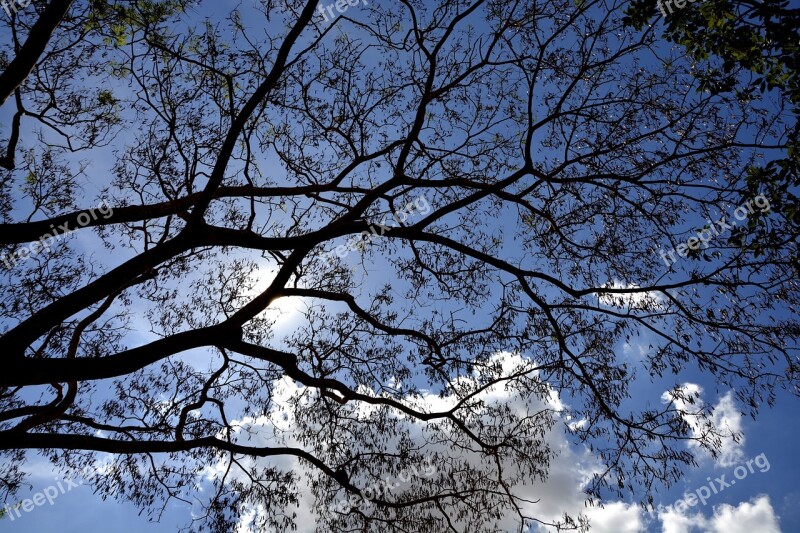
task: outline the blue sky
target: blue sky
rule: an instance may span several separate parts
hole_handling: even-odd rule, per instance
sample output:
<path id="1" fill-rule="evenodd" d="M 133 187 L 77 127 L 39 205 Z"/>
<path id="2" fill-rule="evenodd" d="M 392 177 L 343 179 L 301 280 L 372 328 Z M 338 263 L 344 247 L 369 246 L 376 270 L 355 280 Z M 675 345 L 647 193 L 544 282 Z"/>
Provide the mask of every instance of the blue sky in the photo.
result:
<path id="1" fill-rule="evenodd" d="M 678 384 L 693 383 L 703 390 L 702 397 L 707 404 L 717 405 L 722 420 L 739 426 L 744 437 L 742 444 L 727 443 L 725 448 L 736 461 L 731 464 L 716 462 L 699 451 L 697 468 L 688 470 L 680 483 L 668 489 L 659 489 L 655 496 L 656 504 L 669 505 L 708 483 L 707 479 L 725 475 L 730 480 L 737 465 L 762 454 L 769 460 L 770 470 L 765 472 L 755 471 L 709 499 L 706 506 L 693 508 L 682 516 L 649 517 L 636 508 L 633 498 L 619 503 L 611 498 L 608 512 L 596 515 L 604 531 L 664 531 L 670 533 L 704 531 L 716 531 L 720 524 L 750 524 L 749 520 L 760 520 L 773 516 L 782 532 L 800 531 L 800 493 L 795 481 L 800 473 L 800 461 L 795 450 L 800 431 L 797 421 L 797 397 L 779 390 L 774 407 L 763 406 L 756 421 L 740 414 L 728 388 L 720 388 L 705 374 L 688 369 L 677 376 L 668 376 L 654 382 L 644 376 L 632 383 L 632 405 L 660 405 L 665 391 Z M 106 530 L 117 532 L 174 531 L 190 522 L 192 509 L 184 503 L 170 502 L 157 523 L 150 522 L 130 504 L 102 499 L 84 485 L 57 496 L 52 505 L 39 506 L 12 521 L 8 518 L 0 519 L 0 531 L 41 532 L 59 531 Z M 562 495 L 565 507 L 573 506 L 581 494 L 580 481 L 570 469 L 574 463 L 564 462 L 555 465 L 563 470 L 554 472 L 553 486 L 545 484 L 536 490 Z M 22 501 L 56 483 L 58 474 L 46 460 L 30 453 L 30 490 L 21 490 L 17 501 Z M 97 151 L 85 192 L 93 206 L 103 179 L 113 164 L 105 151 Z M 391 260 L 377 251 L 371 256 L 368 268 L 371 275 L 368 286 L 375 288 L 389 280 L 379 275 L 389 271 L 386 261 Z M 617 346 L 620 356 L 634 363 L 641 357 L 640 347 L 647 346 L 648 338 L 645 334 L 630 344 Z M 291 307 L 287 306 L 288 316 L 279 326 L 287 334 L 297 322 Z M 206 13 L 213 18 L 241 3 L 227 1 Z M 568 452 L 584 459 L 592 454 L 573 442 Z M 0 110 L 0 123 L 7 124 L 11 113 L 8 106 Z M 511 220 L 499 216 L 496 222 L 498 230 Z M 689 217 L 687 231 L 703 221 Z M 358 264 L 359 255 L 353 254 L 346 259 L 354 265 Z M 198 361 L 202 355 L 194 354 L 184 356 Z M 142 342 L 149 336 L 141 333 Z M 561 398 L 568 405 L 569 398 Z M 357 13 L 347 13 L 357 18 Z"/>

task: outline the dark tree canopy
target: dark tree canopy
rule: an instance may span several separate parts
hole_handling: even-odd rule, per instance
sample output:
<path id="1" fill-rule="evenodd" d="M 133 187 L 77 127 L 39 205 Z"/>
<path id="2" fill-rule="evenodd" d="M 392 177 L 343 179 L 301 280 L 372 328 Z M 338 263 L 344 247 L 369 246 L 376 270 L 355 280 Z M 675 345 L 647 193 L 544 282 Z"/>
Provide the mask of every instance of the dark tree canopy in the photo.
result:
<path id="1" fill-rule="evenodd" d="M 225 13 L 216 2 L 136 0 L 40 1 L 0 22 L 0 84 L 2 161 L 0 199 L 2 371 L 0 375 L 0 494 L 10 502 L 24 481 L 26 458 L 39 452 L 65 472 L 76 472 L 107 452 L 114 460 L 93 482 L 100 493 L 133 502 L 156 518 L 170 500 L 190 501 L 200 508 L 191 528 L 227 532 L 252 508 L 257 527 L 284 530 L 297 521 L 286 508 L 310 491 L 319 531 L 496 531 L 511 518 L 517 531 L 538 520 L 536 508 L 509 488 L 523 481 L 545 479 L 556 453 L 545 435 L 554 429 L 590 446 L 606 466 L 587 488 L 587 498 L 633 493 L 646 504 L 654 487 L 675 482 L 695 460 L 687 441 L 718 452 L 725 431 L 689 420 L 693 396 L 679 387 L 682 372 L 698 369 L 735 393 L 754 414 L 782 388 L 798 393 L 798 258 L 794 216 L 785 216 L 793 185 L 771 190 L 753 169 L 786 157 L 795 122 L 770 92 L 749 91 L 754 67 L 741 61 L 724 66 L 732 90 L 711 90 L 708 75 L 715 58 L 695 58 L 665 41 L 657 27 L 631 28 L 627 1 L 571 0 L 408 0 L 361 3 L 325 22 L 315 0 L 262 1 Z M 750 209 L 746 221 L 667 266 L 658 251 L 675 247 L 760 193 L 782 210 Z M 369 512 L 335 505 L 377 479 L 433 464 L 436 472 L 376 497 Z M 676 402 L 660 403 L 660 391 L 643 407 L 631 408 L 631 382 L 670 382 Z M 635 364 L 620 355 L 621 345 L 644 338 L 645 354 Z M 584 518 L 564 515 L 560 527 L 585 527 Z M 308 469 L 310 482 L 301 482 L 292 465 Z M 488 394 L 502 389 L 511 403 Z M 292 312 L 289 328 L 279 313 Z"/>

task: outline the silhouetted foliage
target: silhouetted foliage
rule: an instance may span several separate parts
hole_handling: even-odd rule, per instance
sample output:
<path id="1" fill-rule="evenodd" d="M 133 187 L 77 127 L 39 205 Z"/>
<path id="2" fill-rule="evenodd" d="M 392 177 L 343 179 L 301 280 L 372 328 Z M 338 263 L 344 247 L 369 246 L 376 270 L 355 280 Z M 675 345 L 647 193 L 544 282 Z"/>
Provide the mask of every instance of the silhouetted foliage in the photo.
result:
<path id="1" fill-rule="evenodd" d="M 712 426 L 693 432 L 678 375 L 699 368 L 735 392 L 753 414 L 783 386 L 797 393 L 797 270 L 791 218 L 757 211 L 732 234 L 667 268 L 653 248 L 676 245 L 695 230 L 685 219 L 716 219 L 756 193 L 779 194 L 752 171 L 755 163 L 785 158 L 790 127 L 775 108 L 744 89 L 708 90 L 727 76 L 761 68 L 767 85 L 791 89 L 797 78 L 776 74 L 797 51 L 779 47 L 761 63 L 747 49 L 716 73 L 667 45 L 654 28 L 630 29 L 626 1 L 520 0 L 401 0 L 351 8 L 333 23 L 321 20 L 316 1 L 261 2 L 258 9 L 205 20 L 201 8 L 223 9 L 213 2 L 70 2 L 46 39 L 33 29 L 62 2 L 39 3 L 1 23 L 0 70 L 30 67 L 19 82 L 6 84 L 14 123 L 0 127 L 7 154 L 2 175 L 2 342 L 4 363 L 0 379 L 0 449 L 5 450 L 2 493 L 9 502 L 21 485 L 27 455 L 38 451 L 67 473 L 83 468 L 105 451 L 115 460 L 93 483 L 101 494 L 131 501 L 156 518 L 171 499 L 190 501 L 198 508 L 192 528 L 227 532 L 252 509 L 257 527 L 290 528 L 296 518 L 286 508 L 310 491 L 320 531 L 494 531 L 510 515 L 520 531 L 538 518 L 508 486 L 545 477 L 554 454 L 544 435 L 559 430 L 590 446 L 608 467 L 588 487 L 587 498 L 633 492 L 646 503 L 657 484 L 674 482 L 694 459 L 685 443 L 695 441 L 714 453 L 725 436 Z M 370 512 L 330 506 L 381 477 L 433 462 L 438 473 L 377 497 Z M 719 53 L 732 38 L 720 28 L 710 41 L 683 41 L 698 26 L 688 11 L 669 23 L 670 36 L 699 55 Z M 630 407 L 632 381 L 670 382 L 680 403 L 660 404 L 660 392 Z M 326 261 L 348 239 L 378 231 L 381 236 Z M 510 395 L 508 406 L 490 402 L 481 394 L 492 385 Z M 643 357 L 633 360 L 620 355 L 624 344 L 642 341 Z M 45 40 L 41 53 L 19 56 L 30 39 Z M 302 302 L 287 331 L 278 313 Z M 519 365 L 504 368 L 501 352 L 520 354 Z M 566 515 L 559 526 L 584 528 L 586 520 Z M 312 481 L 303 484 L 293 465 L 308 469 Z M 777 237 L 771 246 L 758 247 L 765 232 Z M 560 411 L 550 402 L 555 393 L 567 404 Z M 405 209 L 406 220 L 386 223 Z"/>

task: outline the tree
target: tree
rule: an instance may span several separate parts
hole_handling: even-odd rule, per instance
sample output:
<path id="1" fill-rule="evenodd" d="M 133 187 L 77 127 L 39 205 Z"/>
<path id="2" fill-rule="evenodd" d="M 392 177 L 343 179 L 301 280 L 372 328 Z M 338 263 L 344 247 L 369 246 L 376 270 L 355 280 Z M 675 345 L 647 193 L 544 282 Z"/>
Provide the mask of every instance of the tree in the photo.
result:
<path id="1" fill-rule="evenodd" d="M 655 7 L 666 12 L 670 1 L 634 0 L 626 11 L 625 22 L 640 31 L 646 26 L 657 25 L 663 29 L 662 36 L 668 41 L 681 45 L 687 54 L 698 63 L 700 83 L 697 89 L 714 93 L 726 92 L 740 99 L 750 99 L 770 92 L 778 94 L 777 109 L 794 125 L 785 129 L 785 137 L 778 140 L 784 151 L 782 156 L 752 164 L 748 169 L 749 177 L 746 189 L 741 192 L 744 199 L 762 191 L 772 199 L 772 212 L 786 220 L 777 228 L 758 228 L 754 251 L 769 247 L 780 251 L 800 236 L 800 202 L 796 194 L 800 179 L 800 121 L 800 9 L 793 8 L 784 0 L 757 2 L 750 0 L 712 0 L 672 10 L 660 20 Z M 792 255 L 800 264 L 800 251 L 795 247 Z"/>
<path id="2" fill-rule="evenodd" d="M 754 250 L 759 227 L 781 229 L 788 222 L 751 198 L 733 245 L 718 226 L 715 239 L 678 247 L 705 225 L 738 207 L 752 162 L 782 154 L 786 124 L 760 99 L 703 91 L 692 62 L 660 43 L 652 28 L 639 33 L 625 28 L 625 2 L 488 0 L 352 5 L 334 21 L 323 20 L 316 2 L 291 1 L 204 19 L 208 4 L 96 2 L 69 7 L 27 76 L 13 88 L 16 114 L 9 133 L 7 168 L 3 178 L 3 371 L 0 375 L 0 447 L 8 456 L 2 476 L 7 502 L 21 485 L 26 455 L 38 450 L 66 472 L 80 471 L 105 452 L 115 459 L 93 482 L 101 493 L 132 501 L 156 517 L 168 501 L 179 498 L 204 507 L 193 527 L 227 532 L 247 512 L 259 527 L 289 528 L 296 520 L 287 509 L 304 493 L 313 493 L 319 526 L 333 530 L 492 531 L 510 519 L 520 531 L 538 519 L 535 506 L 510 489 L 528 479 L 544 479 L 556 451 L 544 436 L 555 427 L 590 445 L 606 466 L 587 489 L 589 499 L 632 491 L 647 504 L 654 484 L 674 482 L 694 459 L 687 441 L 716 453 L 727 434 L 701 418 L 708 411 L 679 385 L 682 371 L 699 368 L 735 391 L 753 413 L 781 387 L 797 392 L 797 266 L 783 254 L 791 244 Z M 432 464 L 437 472 L 376 496 L 371 509 L 339 502 L 381 478 Z M 8 19 L 12 42 L 3 42 L 2 68 L 12 66 L 52 3 Z M 672 381 L 672 402 L 630 408 L 630 383 L 636 378 Z M 302 302 L 301 322 L 281 336 L 276 310 Z M 639 337 L 647 343 L 645 356 L 636 367 L 619 356 L 620 346 Z M 667 267 L 658 251 L 666 241 L 681 255 Z M 586 527 L 583 517 L 564 516 L 555 526 Z M 306 485 L 286 465 L 300 464 L 311 473 Z M 24 133 L 20 118 L 39 124 L 38 135 Z M 513 402 L 487 397 L 502 389 Z"/>

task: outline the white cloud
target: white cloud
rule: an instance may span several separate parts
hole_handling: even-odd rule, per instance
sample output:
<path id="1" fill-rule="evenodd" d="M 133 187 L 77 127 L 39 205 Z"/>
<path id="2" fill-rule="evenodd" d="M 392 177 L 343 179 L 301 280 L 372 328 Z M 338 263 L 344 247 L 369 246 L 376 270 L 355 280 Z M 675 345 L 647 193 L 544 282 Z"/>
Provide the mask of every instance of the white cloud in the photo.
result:
<path id="1" fill-rule="evenodd" d="M 604 508 L 591 508 L 586 513 L 589 518 L 591 526 L 591 533 L 637 533 L 645 531 L 646 527 L 643 520 L 641 508 L 635 504 L 627 504 L 623 502 L 614 502 L 604 506 Z"/>
<path id="2" fill-rule="evenodd" d="M 760 533 L 780 533 L 778 521 L 767 495 L 762 495 L 748 502 L 744 502 L 736 507 L 726 504 L 714 508 L 714 514 L 712 518 L 710 531 L 714 533 L 752 533 L 756 531 Z"/>
<path id="3" fill-rule="evenodd" d="M 732 392 L 727 392 L 714 407 L 712 415 L 712 422 L 715 427 L 739 436 L 737 440 L 731 438 L 727 439 L 723 439 L 721 452 L 716 462 L 721 466 L 728 467 L 741 462 L 744 457 L 744 453 L 743 449 L 745 440 L 742 430 L 742 416 L 740 412 L 736 407 Z"/>
<path id="4" fill-rule="evenodd" d="M 662 394 L 662 400 L 666 403 L 672 401 L 676 407 L 684 412 L 684 418 L 692 429 L 693 436 L 700 437 L 707 435 L 712 430 L 721 434 L 719 454 L 716 461 L 717 466 L 727 467 L 740 463 L 744 457 L 743 449 L 745 440 L 742 430 L 742 416 L 735 403 L 732 390 L 722 396 L 712 410 L 710 418 L 703 411 L 705 404 L 701 398 L 703 390 L 698 384 L 686 383 L 677 391 L 668 391 Z M 700 450 L 699 442 L 691 441 L 690 446 L 696 450 Z M 704 451 L 700 453 L 709 454 Z"/>
<path id="5" fill-rule="evenodd" d="M 545 435 L 545 440 L 559 455 L 550 462 L 549 474 L 546 481 L 527 480 L 512 485 L 511 490 L 516 496 L 537 503 L 523 504 L 523 512 L 545 522 L 558 521 L 566 512 L 575 517 L 582 513 L 589 519 L 592 533 L 641 533 L 647 530 L 642 511 L 637 505 L 620 502 L 607 502 L 603 508 L 585 506 L 585 497 L 581 490 L 601 467 L 600 462 L 588 450 L 572 446 L 559 425 Z M 767 496 L 760 496 L 749 502 L 742 502 L 737 506 L 725 505 L 715 506 L 711 518 L 699 513 L 689 515 L 670 509 L 660 512 L 658 516 L 663 533 L 772 533 L 780 531 L 777 518 Z M 275 383 L 273 407 L 268 416 L 240 421 L 238 434 L 251 444 L 299 446 L 293 432 L 296 425 L 290 405 L 292 399 L 313 392 L 286 378 Z M 297 513 L 298 533 L 309 533 L 315 530 L 317 518 L 313 511 L 316 502 L 310 486 L 315 473 L 292 457 L 270 458 L 271 466 L 298 473 L 298 505 L 286 510 Z M 570 420 L 558 395 L 553 390 L 545 400 L 524 398 L 500 384 L 484 391 L 481 398 L 489 405 L 503 404 L 517 412 L 548 407 L 559 413 L 559 419 L 568 425 L 578 423 Z M 741 416 L 736 409 L 732 394 L 721 397 L 708 420 L 716 427 L 736 432 L 741 431 Z M 688 412 L 687 421 L 699 432 L 703 424 L 691 415 L 702 408 L 702 387 L 688 382 L 681 389 L 683 394 L 674 400 L 676 405 Z M 419 397 L 406 399 L 407 404 L 428 410 L 444 410 L 453 406 L 454 398 L 424 393 Z M 741 459 L 741 443 L 725 441 L 718 465 Z M 507 374 L 529 362 L 515 355 L 501 354 L 499 361 Z M 265 509 L 249 509 L 236 533 L 246 533 L 252 530 L 246 523 Z M 353 416 L 365 420 L 376 410 L 374 406 L 358 403 Z M 408 419 L 409 434 L 422 439 L 425 435 L 425 425 Z M 510 515 L 495 522 L 496 530 L 514 530 L 515 517 Z M 355 478 L 356 485 L 367 487 L 374 480 Z M 534 531 L 551 532 L 552 528 L 539 525 Z M 446 445 L 438 447 L 432 445 L 430 450 L 440 452 Z M 474 465 L 481 464 L 477 455 L 471 460 Z M 667 400 L 673 397 L 669 392 L 662 397 Z M 460 449 L 459 454 L 470 454 Z"/>
<path id="6" fill-rule="evenodd" d="M 612 282 L 605 285 L 603 288 L 617 290 L 629 290 L 632 292 L 610 293 L 600 293 L 598 299 L 600 304 L 609 307 L 615 307 L 623 309 L 651 311 L 665 310 L 664 300 L 662 295 L 656 292 L 650 291 L 640 291 L 640 286 L 633 284 L 626 284 L 618 280 Z"/>
<path id="7" fill-rule="evenodd" d="M 511 484 L 513 494 L 532 503 L 522 505 L 522 512 L 544 522 L 558 521 L 566 512 L 576 519 L 580 513 L 591 523 L 590 533 L 642 533 L 649 530 L 639 505 L 618 501 L 606 502 L 604 507 L 587 507 L 582 490 L 601 466 L 599 459 L 584 448 L 573 446 L 559 424 L 545 434 L 544 441 L 559 454 L 550 463 L 547 481 L 524 479 Z M 738 506 L 724 505 L 715 506 L 709 518 L 700 513 L 687 514 L 670 509 L 659 512 L 654 526 L 660 525 L 662 533 L 774 533 L 780 531 L 776 515 L 767 496 L 759 496 L 748 502 L 742 502 Z M 239 436 L 247 438 L 247 444 L 303 446 L 296 441 L 294 432 L 297 426 L 290 404 L 291 400 L 313 392 L 285 377 L 275 384 L 273 408 L 266 417 L 240 421 Z M 298 474 L 298 505 L 285 510 L 297 514 L 298 533 L 310 533 L 316 529 L 318 518 L 313 510 L 317 502 L 311 488 L 316 473 L 292 457 L 277 457 L 269 460 L 270 465 Z M 557 393 L 551 389 L 544 399 L 525 397 L 501 384 L 487 389 L 481 396 L 488 406 L 502 404 L 514 411 L 522 413 L 547 407 L 556 412 L 559 422 L 568 425 L 582 423 L 571 419 Z M 735 432 L 741 432 L 741 416 L 735 406 L 732 393 L 727 393 L 719 399 L 707 420 L 716 427 Z M 676 405 L 688 412 L 687 421 L 697 431 L 703 430 L 702 422 L 691 415 L 703 407 L 702 387 L 688 382 L 681 389 L 682 395 L 674 400 Z M 454 398 L 424 392 L 419 396 L 405 399 L 407 404 L 426 411 L 445 410 L 453 406 Z M 741 459 L 742 443 L 730 440 L 724 442 L 718 465 Z M 506 375 L 531 362 L 516 355 L 502 353 L 497 359 Z M 406 419 L 409 436 L 423 443 L 429 435 L 424 423 Z M 377 408 L 368 404 L 352 403 L 352 416 L 366 421 Z M 516 530 L 516 516 L 509 515 L 493 523 L 497 531 Z M 247 509 L 247 517 L 241 521 L 237 533 L 255 531 L 246 524 L 265 509 Z M 448 445 L 446 440 L 425 447 L 433 452 L 447 451 Z M 376 480 L 355 477 L 352 481 L 359 486 L 366 487 Z M 555 532 L 554 528 L 538 525 L 532 529 L 538 533 Z M 461 380 L 464 384 L 481 378 L 477 372 L 472 378 Z M 481 464 L 476 454 L 468 460 L 474 465 Z M 458 450 L 457 455 L 468 456 L 473 452 Z M 674 397 L 668 392 L 661 397 L 667 401 Z M 454 520 L 456 526 L 466 530 L 466 525 Z M 507 463 L 503 469 L 510 473 L 512 465 Z M 421 479 L 422 484 L 433 480 Z"/>
<path id="8" fill-rule="evenodd" d="M 566 512 L 576 519 L 580 513 L 586 515 L 593 525 L 591 532 L 608 533 L 636 533 L 646 531 L 638 505 L 619 502 L 607 502 L 604 508 L 586 507 L 583 489 L 601 468 L 600 461 L 586 448 L 573 446 L 563 431 L 563 424 L 578 423 L 570 420 L 557 393 L 551 389 L 541 398 L 515 390 L 502 383 L 489 388 L 480 395 L 487 407 L 502 405 L 523 416 L 549 408 L 559 423 L 544 434 L 544 440 L 558 455 L 550 461 L 547 480 L 543 482 L 518 470 L 518 466 L 506 460 L 502 467 L 511 481 L 510 490 L 516 496 L 532 503 L 521 503 L 523 513 L 544 522 L 560 521 Z M 248 445 L 299 446 L 295 433 L 299 423 L 293 417 L 292 399 L 311 392 L 285 377 L 275 384 L 273 407 L 268 416 L 240 421 L 236 440 L 246 440 Z M 269 458 L 269 465 L 297 473 L 299 506 L 286 509 L 297 514 L 298 533 L 309 533 L 316 528 L 317 517 L 311 510 L 317 505 L 311 489 L 312 481 L 318 474 L 292 457 Z M 454 456 L 467 461 L 474 467 L 484 464 L 480 455 L 467 449 L 455 449 L 447 439 L 433 439 L 429 424 L 405 418 L 407 434 L 417 442 L 428 442 L 425 451 Z M 427 411 L 441 411 L 453 407 L 455 397 L 424 393 L 415 398 L 406 398 L 405 403 Z M 506 353 L 496 357 L 507 375 L 532 362 L 519 356 Z M 366 421 L 378 408 L 368 404 L 351 402 L 342 407 L 353 408 L 350 416 Z M 500 531 L 516 531 L 518 518 L 514 513 L 493 521 L 493 529 Z M 359 487 L 366 487 L 378 480 L 356 476 L 350 480 Z M 221 474 L 223 467 L 220 463 L 208 471 L 211 477 Z M 247 509 L 249 520 L 264 509 Z M 239 528 L 239 533 L 250 531 L 244 519 Z M 473 377 L 461 381 L 480 381 L 480 374 L 476 373 Z M 261 464 L 262 459 L 245 459 L 245 466 L 252 461 Z M 432 479 L 416 479 L 417 483 L 432 483 Z M 542 526 L 538 526 L 541 532 L 555 530 Z M 486 464 L 487 470 L 492 470 L 494 465 Z M 465 522 L 460 527 L 469 527 Z"/>
<path id="9" fill-rule="evenodd" d="M 671 510 L 659 514 L 663 533 L 692 533 L 696 532 L 713 533 L 780 533 L 778 519 L 773 509 L 768 496 L 760 495 L 747 502 L 742 502 L 737 506 L 726 504 L 714 506 L 712 515 L 709 519 L 700 513 L 688 515 Z"/>
<path id="10" fill-rule="evenodd" d="M 658 518 L 661 522 L 662 528 L 662 533 L 690 533 L 694 527 L 702 527 L 705 523 L 705 519 L 700 513 L 690 516 L 688 516 L 673 509 L 669 509 L 658 514 Z"/>

